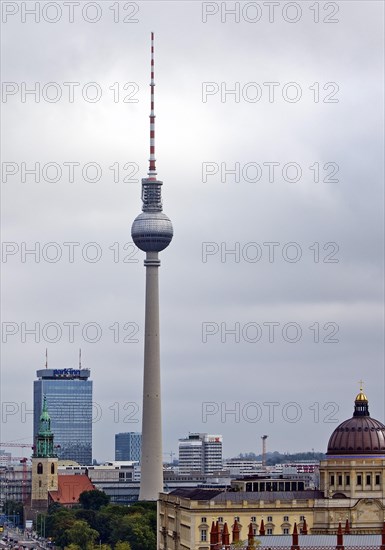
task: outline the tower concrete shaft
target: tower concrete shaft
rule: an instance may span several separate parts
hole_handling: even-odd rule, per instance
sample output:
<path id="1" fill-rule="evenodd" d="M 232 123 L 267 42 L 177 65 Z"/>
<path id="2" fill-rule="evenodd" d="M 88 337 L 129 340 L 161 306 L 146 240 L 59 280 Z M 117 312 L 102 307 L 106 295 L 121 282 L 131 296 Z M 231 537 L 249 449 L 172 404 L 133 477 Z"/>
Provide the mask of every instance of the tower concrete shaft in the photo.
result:
<path id="1" fill-rule="evenodd" d="M 141 482 L 140 487 L 139 500 L 157 500 L 159 493 L 163 491 L 162 437 L 161 412 L 160 350 L 159 319 L 159 296 L 158 271 L 160 264 L 158 257 L 158 252 L 147 252 L 144 264 L 146 268 L 145 328 L 144 355 L 143 403 L 142 424 Z"/>

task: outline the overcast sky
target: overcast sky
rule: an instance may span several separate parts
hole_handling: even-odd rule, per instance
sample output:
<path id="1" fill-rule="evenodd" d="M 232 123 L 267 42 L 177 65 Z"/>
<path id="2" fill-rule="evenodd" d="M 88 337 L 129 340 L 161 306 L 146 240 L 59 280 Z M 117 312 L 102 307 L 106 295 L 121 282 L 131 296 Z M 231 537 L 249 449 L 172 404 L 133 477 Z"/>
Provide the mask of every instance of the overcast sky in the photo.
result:
<path id="1" fill-rule="evenodd" d="M 32 440 L 32 392 L 37 369 L 44 367 L 46 346 L 51 368 L 77 367 L 78 348 L 82 348 L 83 366 L 91 369 L 94 386 L 94 457 L 100 460 L 114 457 L 114 433 L 141 430 L 145 255 L 131 246 L 131 224 L 141 210 L 140 181 L 148 169 L 150 31 L 155 31 L 156 149 L 158 176 L 163 182 L 163 205 L 174 226 L 174 240 L 160 256 L 161 354 L 164 452 L 177 452 L 178 439 L 195 430 L 224 435 L 224 457 L 261 449 L 260 435 L 267 434 L 269 451 L 326 450 L 328 438 L 338 423 L 351 416 L 360 378 L 364 380 L 372 416 L 384 422 L 383 291 L 384 270 L 383 235 L 384 208 L 383 179 L 383 3 L 374 1 L 238 3 L 238 15 L 225 12 L 236 4 L 217 2 L 104 2 L 3 2 L 2 202 L 3 274 L 2 297 L 3 342 L 1 375 L 3 407 L 1 441 Z M 39 162 L 39 182 L 28 172 Z M 39 337 L 22 333 L 38 324 Z M 39 243 L 37 257 L 23 252 Z M 68 322 L 78 323 L 70 340 Z M 62 329 L 55 344 L 55 325 Z M 25 93 L 37 85 L 37 96 Z M 25 13 L 36 5 L 36 14 Z"/>

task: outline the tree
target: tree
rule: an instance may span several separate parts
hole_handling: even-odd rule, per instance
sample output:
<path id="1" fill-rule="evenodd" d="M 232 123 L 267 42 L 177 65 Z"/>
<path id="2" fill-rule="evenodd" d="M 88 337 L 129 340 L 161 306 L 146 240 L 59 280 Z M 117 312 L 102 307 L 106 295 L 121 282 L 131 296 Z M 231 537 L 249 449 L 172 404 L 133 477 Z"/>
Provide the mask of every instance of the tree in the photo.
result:
<path id="1" fill-rule="evenodd" d="M 99 510 L 83 508 L 73 508 L 69 509 L 62 506 L 52 506 L 46 517 L 46 536 L 53 537 L 56 548 L 71 550 L 110 550 L 117 545 L 117 550 L 156 550 L 156 503 L 139 502 L 128 506 L 113 504 L 102 505 Z M 87 506 L 94 506 L 100 495 L 91 495 L 90 500 L 87 494 L 83 497 Z"/>
<path id="2" fill-rule="evenodd" d="M 48 507 L 48 514 L 51 515 L 63 509 L 63 507 L 60 503 L 56 502 L 52 502 Z"/>
<path id="3" fill-rule="evenodd" d="M 156 550 L 156 535 L 151 526 L 148 516 L 140 514 L 131 514 L 119 519 L 114 525 L 111 540 L 114 544 L 121 540 L 129 542 L 132 550 Z"/>
<path id="4" fill-rule="evenodd" d="M 86 521 L 82 520 L 77 520 L 67 532 L 69 542 L 79 546 L 80 550 L 92 550 L 94 541 L 99 537 L 99 533 L 88 525 Z"/>
<path id="5" fill-rule="evenodd" d="M 57 546 L 61 547 L 65 547 L 69 542 L 67 534 L 68 530 L 72 527 L 75 521 L 74 513 L 70 510 L 63 508 L 54 511 L 54 513 L 47 516 L 46 523 L 46 536 L 53 537 Z"/>
<path id="6" fill-rule="evenodd" d="M 101 507 L 108 505 L 110 501 L 110 497 L 103 492 L 99 490 L 93 490 L 89 491 L 85 491 L 80 494 L 79 498 L 79 502 L 84 509 L 93 510 L 100 510 Z"/>
<path id="7" fill-rule="evenodd" d="M 85 521 L 93 528 L 97 530 L 98 530 L 95 526 L 95 520 L 97 512 L 93 510 L 87 509 L 78 509 L 74 511 L 76 519 Z"/>

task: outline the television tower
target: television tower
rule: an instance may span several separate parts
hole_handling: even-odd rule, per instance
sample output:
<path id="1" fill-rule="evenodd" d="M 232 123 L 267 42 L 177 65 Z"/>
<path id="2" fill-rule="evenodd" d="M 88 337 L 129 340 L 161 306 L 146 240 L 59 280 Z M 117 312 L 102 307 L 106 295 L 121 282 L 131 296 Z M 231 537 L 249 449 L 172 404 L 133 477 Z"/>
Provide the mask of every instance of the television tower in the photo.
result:
<path id="1" fill-rule="evenodd" d="M 139 500 L 154 501 L 159 499 L 159 492 L 163 491 L 162 429 L 161 422 L 160 354 L 158 269 L 160 265 L 158 253 L 166 248 L 171 242 L 173 235 L 173 228 L 170 220 L 162 211 L 161 188 L 162 182 L 156 178 L 155 155 L 154 68 L 154 33 L 151 33 L 151 73 L 150 152 L 148 177 L 142 179 L 142 213 L 134 220 L 131 231 L 132 238 L 137 247 L 147 253 L 143 264 L 146 268 L 145 330 L 144 347 L 144 364 L 142 430 L 141 473 Z"/>
<path id="2" fill-rule="evenodd" d="M 265 468 L 266 466 L 266 458 L 267 452 L 266 445 L 266 441 L 268 437 L 268 435 L 263 435 L 262 437 L 261 435 L 262 443 L 262 467 Z"/>

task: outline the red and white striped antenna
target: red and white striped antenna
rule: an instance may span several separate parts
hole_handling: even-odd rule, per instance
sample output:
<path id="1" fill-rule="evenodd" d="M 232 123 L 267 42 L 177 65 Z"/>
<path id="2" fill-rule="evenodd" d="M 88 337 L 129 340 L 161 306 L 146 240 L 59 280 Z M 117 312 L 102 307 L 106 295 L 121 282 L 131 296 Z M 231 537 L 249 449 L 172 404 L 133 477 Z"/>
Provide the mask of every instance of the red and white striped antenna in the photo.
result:
<path id="1" fill-rule="evenodd" d="M 151 93 L 151 101 L 150 124 L 150 149 L 149 170 L 148 175 L 150 180 L 156 180 L 155 151 L 155 124 L 154 101 L 154 89 L 155 85 L 154 78 L 154 34 L 155 33 L 151 32 L 151 79 L 150 83 Z"/>

